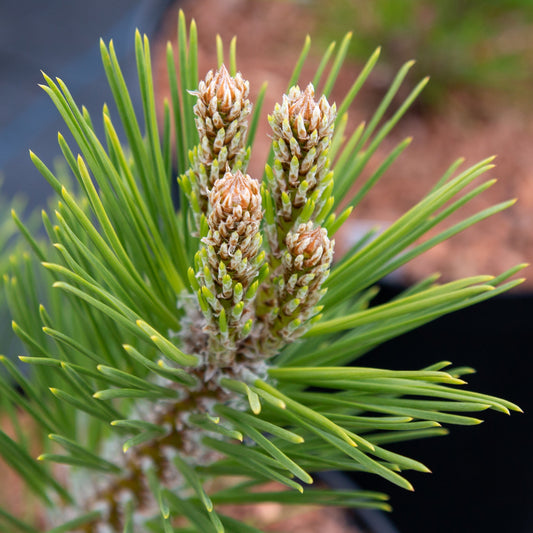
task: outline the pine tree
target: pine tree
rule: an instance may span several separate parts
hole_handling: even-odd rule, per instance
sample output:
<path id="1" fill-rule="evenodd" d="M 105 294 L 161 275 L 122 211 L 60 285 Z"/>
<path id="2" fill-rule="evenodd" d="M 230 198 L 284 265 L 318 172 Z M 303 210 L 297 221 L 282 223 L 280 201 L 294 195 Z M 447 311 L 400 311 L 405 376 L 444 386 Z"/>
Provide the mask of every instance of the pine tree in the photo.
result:
<path id="1" fill-rule="evenodd" d="M 0 449 L 5 461 L 20 474 L 37 500 L 48 532 L 250 532 L 261 531 L 226 515 L 223 505 L 266 501 L 389 509 L 384 493 L 313 488 L 312 483 L 321 471 L 335 469 L 373 473 L 405 489 L 412 489 L 405 472 L 429 470 L 420 462 L 387 449 L 389 443 L 446 434 L 443 424 L 475 425 L 481 421 L 471 414 L 490 408 L 504 413 L 521 410 L 508 401 L 464 389 L 466 370 L 440 361 L 420 370 L 389 370 L 357 365 L 357 360 L 379 344 L 441 316 L 504 292 L 521 281 L 510 279 L 523 265 L 497 276 L 478 276 L 437 285 L 435 276 L 422 281 L 391 302 L 372 306 L 376 282 L 425 250 L 512 204 L 505 201 L 419 239 L 493 184 L 490 180 L 468 187 L 492 166 L 490 158 L 460 172 L 454 162 L 429 194 L 379 235 L 365 235 L 343 258 L 334 258 L 334 236 L 342 223 L 409 142 L 401 142 L 354 194 L 351 187 L 374 152 L 426 84 L 422 80 L 388 119 L 382 121 L 411 64 L 402 67 L 372 119 L 345 138 L 348 108 L 378 59 L 379 51 L 373 54 L 338 107 L 327 101 L 337 70 L 323 83 L 320 72 L 302 92 L 298 81 L 308 42 L 282 101 L 270 115 L 273 150 L 262 182 L 245 172 L 261 109 L 248 102 L 248 83 L 233 67 L 228 71 L 222 63 L 199 82 L 196 73 L 196 27 L 179 14 L 179 75 L 171 46 L 167 49 L 172 105 L 166 103 L 162 139 L 157 125 L 148 40 L 136 34 L 136 49 L 145 126 L 136 117 L 112 44 L 101 46 L 103 62 L 128 145 L 122 145 L 106 106 L 103 110 L 105 142 L 98 140 L 87 110 L 77 106 L 63 81 L 45 76 L 44 88 L 64 119 L 78 147 L 73 149 L 60 133 L 58 146 L 79 186 L 77 191 L 32 153 L 32 160 L 56 192 L 55 211 L 41 215 L 51 245 L 42 244 L 14 217 L 37 261 L 19 255 L 4 283 L 17 334 L 25 344 L 24 372 L 5 356 L 1 361 L 8 377 L 0 381 L 5 410 L 18 429 L 14 437 L 0 430 Z M 17 423 L 16 407 L 26 410 L 40 439 L 41 456 L 34 460 L 34 446 Z M 0 508 L 0 523 L 10 531 L 37 533 L 37 525 Z M 177 211 L 171 200 L 173 137 L 180 172 L 181 208 Z M 339 66 L 347 49 L 348 35 L 331 61 Z M 255 491 L 270 480 L 291 490 Z"/>

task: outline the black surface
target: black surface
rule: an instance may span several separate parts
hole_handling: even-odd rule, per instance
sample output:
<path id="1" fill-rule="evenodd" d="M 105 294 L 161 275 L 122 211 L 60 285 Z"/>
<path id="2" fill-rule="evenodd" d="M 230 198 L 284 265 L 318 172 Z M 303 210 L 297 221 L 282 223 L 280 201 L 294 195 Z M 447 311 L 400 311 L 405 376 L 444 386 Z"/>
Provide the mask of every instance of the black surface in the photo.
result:
<path id="1" fill-rule="evenodd" d="M 533 410 L 532 378 L 533 372 L 532 333 L 533 295 L 504 295 L 473 307 L 447 316 L 383 345 L 365 356 L 360 363 L 377 367 L 399 369 L 416 369 L 441 360 L 450 360 L 457 366 L 473 366 L 479 373 L 466 377 L 471 389 L 505 398 L 519 404 L 526 414 L 514 413 L 510 416 L 490 411 L 473 414 L 485 420 L 480 426 L 451 426 L 449 436 L 408 442 L 390 448 L 424 462 L 432 471 L 432 475 L 407 472 L 407 477 L 415 485 L 415 492 L 411 493 L 365 475 L 357 475 L 356 480 L 362 487 L 382 490 L 391 494 L 393 509 L 392 519 L 402 533 L 533 533 L 533 428 L 530 415 Z M 398 291 L 390 288 L 384 291 L 389 297 Z"/>
<path id="2" fill-rule="evenodd" d="M 9 197 L 22 190 L 29 198 L 32 205 L 43 205 L 51 191 L 29 159 L 28 152 L 29 147 L 50 166 L 59 151 L 57 144 L 57 130 L 67 130 L 53 104 L 38 84 L 42 82 L 41 69 L 52 77 L 59 76 L 65 81 L 79 105 L 83 104 L 88 108 L 95 123 L 101 123 L 102 103 L 112 101 L 100 59 L 99 40 L 102 36 L 106 42 L 113 39 L 127 83 L 136 84 L 136 71 L 134 53 L 134 32 L 137 27 L 144 33 L 152 36 L 170 0 L 144 0 L 133 2 L 129 0 L 25 0 L 13 1 L 1 0 L 0 5 L 0 172 L 5 180 L 1 191 Z M 139 102 L 137 91 L 133 91 L 133 97 Z"/>

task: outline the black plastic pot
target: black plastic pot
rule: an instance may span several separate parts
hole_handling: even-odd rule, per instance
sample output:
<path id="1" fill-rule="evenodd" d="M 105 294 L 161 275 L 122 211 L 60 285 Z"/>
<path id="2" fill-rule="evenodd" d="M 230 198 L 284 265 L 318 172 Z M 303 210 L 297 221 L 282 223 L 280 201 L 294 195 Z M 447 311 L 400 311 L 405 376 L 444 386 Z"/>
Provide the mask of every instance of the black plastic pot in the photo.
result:
<path id="1" fill-rule="evenodd" d="M 431 475 L 412 473 L 409 477 L 415 487 L 414 494 L 391 487 L 369 476 L 357 475 L 357 482 L 364 488 L 381 490 L 391 494 L 392 518 L 399 529 L 407 533 L 533 533 L 533 461 L 529 453 L 533 448 L 533 427 L 527 414 L 533 410 L 532 377 L 533 371 L 532 329 L 533 315 L 533 294 L 504 294 L 474 307 L 451 314 L 379 347 L 362 359 L 362 363 L 383 368 L 416 369 L 441 360 L 450 360 L 456 365 L 474 367 L 479 373 L 467 377 L 471 389 L 505 398 L 519 404 L 526 415 L 514 414 L 510 417 L 492 411 L 479 414 L 487 421 L 480 426 L 468 427 L 453 426 L 449 436 L 404 443 L 393 448 L 423 462 L 433 471 Z M 386 300 L 402 291 L 396 286 L 385 286 L 380 297 Z"/>

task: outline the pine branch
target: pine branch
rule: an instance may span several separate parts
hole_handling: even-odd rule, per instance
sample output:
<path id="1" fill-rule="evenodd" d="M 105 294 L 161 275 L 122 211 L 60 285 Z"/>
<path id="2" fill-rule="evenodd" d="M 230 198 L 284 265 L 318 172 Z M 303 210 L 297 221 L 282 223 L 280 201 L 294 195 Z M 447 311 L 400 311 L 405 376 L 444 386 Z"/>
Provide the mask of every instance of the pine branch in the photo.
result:
<path id="1" fill-rule="evenodd" d="M 101 43 L 102 60 L 121 123 L 114 125 L 107 106 L 102 107 L 105 141 L 97 139 L 89 112 L 75 102 L 64 81 L 44 76 L 43 90 L 49 95 L 78 146 L 72 149 L 60 133 L 57 144 L 78 186 L 77 192 L 63 170 L 51 171 L 34 153 L 31 158 L 57 195 L 52 210 L 41 215 L 50 244 L 42 244 L 15 213 L 12 223 L 0 218 L 0 251 L 8 250 L 15 225 L 33 256 L 17 252 L 8 264 L 0 262 L 5 297 L 13 319 L 13 329 L 25 345 L 27 374 L 4 356 L 0 360 L 6 372 L 0 377 L 1 409 L 14 421 L 14 437 L 0 431 L 0 447 L 4 458 L 42 502 L 48 533 L 78 530 L 84 533 L 153 531 L 256 532 L 260 530 L 218 512 L 217 505 L 270 502 L 390 509 L 383 493 L 313 488 L 315 474 L 332 468 L 371 473 L 411 491 L 408 471 L 429 472 L 425 464 L 387 449 L 390 443 L 446 434 L 448 424 L 477 425 L 477 413 L 492 409 L 507 414 L 521 409 L 509 401 L 467 390 L 463 379 L 472 369 L 451 367 L 445 360 L 420 370 L 390 370 L 352 365 L 357 358 L 381 343 L 450 312 L 486 300 L 521 283 L 513 277 L 526 265 L 519 265 L 497 276 L 476 276 L 438 285 L 432 275 L 387 304 L 373 305 L 376 281 L 430 248 L 514 203 L 502 202 L 445 227 L 446 220 L 491 187 L 493 180 L 470 185 L 492 167 L 492 157 L 461 171 L 455 161 L 430 192 L 381 234 L 369 231 L 344 257 L 333 263 L 334 234 L 409 144 L 408 138 L 392 149 L 354 194 L 349 192 L 389 133 L 427 83 L 424 78 L 395 110 L 389 110 L 413 63 L 404 64 L 370 120 L 347 135 L 349 107 L 380 57 L 376 49 L 337 107 L 329 102 L 352 35 L 326 49 L 311 84 L 297 85 L 312 44 L 307 37 L 286 93 L 269 118 L 274 137 L 262 184 L 244 172 L 256 137 L 266 85 L 262 86 L 253 115 L 248 83 L 237 70 L 235 38 L 230 43 L 226 70 L 222 40 L 217 38 L 218 67 L 199 82 L 197 28 L 180 13 L 177 52 L 166 48 L 171 102 L 164 104 L 162 131 L 157 122 L 149 40 L 136 33 L 135 48 L 142 104 L 142 122 L 137 117 L 112 43 Z M 32 457 L 25 428 L 16 420 L 18 407 L 29 413 L 40 444 L 39 462 Z M 0 509 L 0 524 L 20 532 L 35 533 L 34 526 Z M 180 170 L 180 211 L 171 204 L 173 150 Z M 287 490 L 255 490 L 271 480 L 286 486 Z M 122 127 L 128 144 L 118 138 Z M 440 231 L 425 237 L 440 223 Z"/>

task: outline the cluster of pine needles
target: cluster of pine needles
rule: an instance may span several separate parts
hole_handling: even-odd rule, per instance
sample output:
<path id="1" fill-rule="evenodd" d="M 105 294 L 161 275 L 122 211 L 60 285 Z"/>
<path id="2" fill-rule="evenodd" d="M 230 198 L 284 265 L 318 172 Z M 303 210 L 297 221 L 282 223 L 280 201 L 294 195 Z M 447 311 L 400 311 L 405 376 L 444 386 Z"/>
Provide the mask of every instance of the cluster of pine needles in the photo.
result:
<path id="1" fill-rule="evenodd" d="M 334 257 L 334 239 L 342 224 L 411 141 L 407 139 L 396 146 L 367 178 L 361 178 L 366 165 L 428 81 L 424 78 L 396 109 L 393 102 L 413 62 L 402 66 L 371 118 L 349 133 L 348 109 L 378 60 L 379 49 L 372 55 L 338 105 L 328 102 L 351 38 L 328 47 L 312 80 L 299 80 L 311 44 L 307 39 L 285 93 L 268 116 L 273 144 L 263 177 L 246 174 L 267 85 L 261 87 L 255 106 L 249 99 L 249 82 L 237 71 L 234 40 L 225 67 L 222 43 L 217 39 L 218 65 L 200 81 L 197 60 L 197 35 L 194 21 L 188 26 L 180 13 L 177 58 L 170 43 L 167 52 L 171 99 L 164 102 L 163 125 L 158 124 L 148 40 L 137 33 L 135 46 L 143 114 L 138 120 L 112 44 L 101 44 L 102 59 L 121 127 L 116 127 L 106 105 L 101 116 L 105 137 L 98 139 L 89 112 L 76 104 L 63 80 L 44 77 L 43 87 L 63 118 L 76 146 L 59 133 L 58 142 L 70 176 L 52 170 L 33 153 L 32 160 L 56 193 L 52 209 L 41 214 L 47 242 L 12 215 L 27 248 L 3 264 L 5 293 L 15 332 L 24 344 L 23 365 L 3 356 L 4 377 L 0 382 L 3 417 L 11 418 L 13 433 L 0 432 L 2 459 L 25 480 L 28 491 L 22 517 L 0 508 L 1 530 L 29 533 L 85 532 L 258 533 L 259 527 L 226 515 L 224 504 L 271 503 L 389 509 L 386 494 L 368 491 L 313 488 L 317 474 L 329 470 L 369 472 L 411 491 L 406 471 L 428 472 L 426 465 L 388 449 L 391 443 L 446 434 L 445 424 L 474 425 L 481 421 L 473 414 L 490 408 L 505 413 L 520 409 L 508 401 L 464 389 L 463 376 L 472 370 L 443 361 L 419 370 L 389 370 L 357 365 L 357 360 L 378 345 L 441 316 L 500 294 L 521 281 L 510 279 L 523 265 L 497 276 L 477 276 L 441 284 L 432 275 L 386 304 L 372 305 L 378 280 L 442 241 L 513 204 L 507 201 L 467 216 L 457 223 L 440 225 L 493 184 L 493 180 L 477 181 L 492 166 L 490 158 L 463 170 L 458 159 L 416 205 L 383 231 L 369 230 L 343 257 Z M 1 246 L 8 248 L 7 221 L 0 225 Z M 179 209 L 172 197 L 179 179 Z M 277 489 L 259 490 L 271 481 Z"/>

